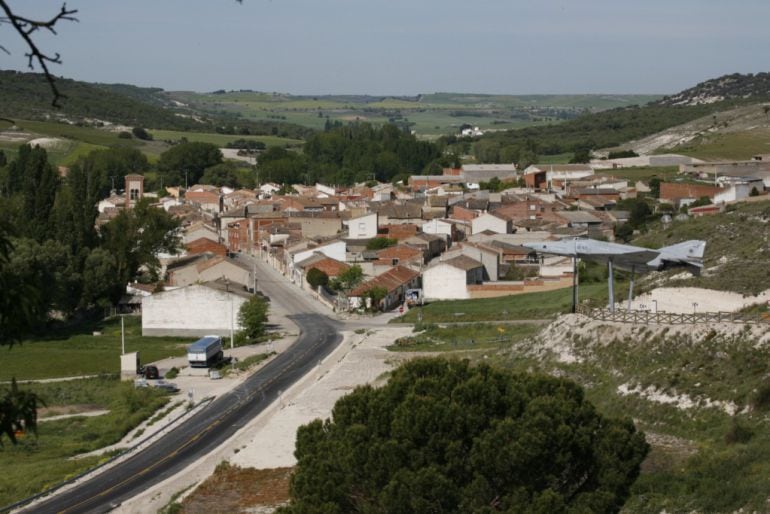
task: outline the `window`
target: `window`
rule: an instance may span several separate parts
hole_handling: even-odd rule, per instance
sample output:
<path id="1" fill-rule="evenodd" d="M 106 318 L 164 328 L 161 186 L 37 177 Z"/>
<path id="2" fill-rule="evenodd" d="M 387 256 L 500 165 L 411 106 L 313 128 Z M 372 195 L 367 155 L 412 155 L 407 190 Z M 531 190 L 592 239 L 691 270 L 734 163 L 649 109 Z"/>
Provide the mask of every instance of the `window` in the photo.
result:
<path id="1" fill-rule="evenodd" d="M 533 204 L 529 206 L 529 209 L 533 211 L 537 209 L 537 206 Z"/>
<path id="2" fill-rule="evenodd" d="M 139 189 L 135 189 L 131 188 L 129 192 L 129 197 L 131 201 L 133 201 L 138 200 L 139 196 Z"/>

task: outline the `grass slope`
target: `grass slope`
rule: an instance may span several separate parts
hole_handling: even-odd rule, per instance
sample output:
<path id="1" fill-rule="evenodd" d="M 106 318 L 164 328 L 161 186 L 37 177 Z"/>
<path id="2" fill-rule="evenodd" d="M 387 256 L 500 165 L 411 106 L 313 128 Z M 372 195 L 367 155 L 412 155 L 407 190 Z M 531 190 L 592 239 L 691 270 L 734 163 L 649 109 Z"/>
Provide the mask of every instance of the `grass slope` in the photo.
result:
<path id="1" fill-rule="evenodd" d="M 770 348 L 758 341 L 763 329 L 743 330 L 737 325 L 715 330 L 707 326 L 656 327 L 604 324 L 573 316 L 560 320 L 535 339 L 516 343 L 493 359 L 499 365 L 521 371 L 540 371 L 573 379 L 585 387 L 587 397 L 605 414 L 632 418 L 645 433 L 654 450 L 643 465 L 643 471 L 625 508 L 626 512 L 705 512 L 766 511 L 767 492 L 770 488 L 770 435 L 765 428 L 770 396 Z M 621 393 L 626 388 L 638 391 L 630 394 Z M 572 358 L 564 359 L 565 348 Z"/>
<path id="2" fill-rule="evenodd" d="M 39 423 L 38 436 L 25 435 L 16 446 L 6 443 L 0 450 L 0 469 L 14 471 L 0 474 L 0 507 L 28 497 L 51 487 L 90 468 L 110 456 L 73 459 L 73 457 L 116 443 L 135 427 L 167 403 L 169 397 L 155 388 L 135 389 L 132 383 L 122 382 L 116 378 L 101 377 L 89 380 L 43 384 L 25 385 L 19 387 L 33 390 L 42 396 L 48 406 L 62 406 L 78 404 L 88 404 L 95 407 L 110 410 L 108 414 L 92 417 L 75 417 Z"/>
<path id="3" fill-rule="evenodd" d="M 669 226 L 653 225 L 647 233 L 634 240 L 633 244 L 654 248 L 660 247 L 691 239 L 701 239 L 707 242 L 704 260 L 705 268 L 702 276 L 682 278 L 667 282 L 667 286 L 690 286 L 729 291 L 745 294 L 757 294 L 770 288 L 770 225 L 770 201 L 732 205 L 730 211 L 717 215 L 672 222 Z M 677 271 L 665 272 L 669 276 L 676 275 Z"/>

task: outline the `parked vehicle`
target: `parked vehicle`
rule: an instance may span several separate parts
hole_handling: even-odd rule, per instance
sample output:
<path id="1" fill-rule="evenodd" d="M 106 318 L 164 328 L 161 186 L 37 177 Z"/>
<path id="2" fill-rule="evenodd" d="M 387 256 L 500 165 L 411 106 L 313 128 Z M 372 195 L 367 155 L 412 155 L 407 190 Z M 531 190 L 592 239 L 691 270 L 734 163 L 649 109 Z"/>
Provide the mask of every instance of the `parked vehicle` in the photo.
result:
<path id="1" fill-rule="evenodd" d="M 206 368 L 214 366 L 222 360 L 224 356 L 221 337 L 214 335 L 203 337 L 188 347 L 188 361 L 191 367 L 201 367 Z"/>
<path id="2" fill-rule="evenodd" d="M 161 381 L 156 382 L 155 387 L 163 390 L 170 393 L 177 393 L 181 390 L 179 388 L 176 384 L 169 382 Z"/>
<path id="3" fill-rule="evenodd" d="M 138 374 L 145 379 L 159 379 L 160 375 L 159 371 L 157 367 L 153 365 L 146 365 L 139 368 Z"/>

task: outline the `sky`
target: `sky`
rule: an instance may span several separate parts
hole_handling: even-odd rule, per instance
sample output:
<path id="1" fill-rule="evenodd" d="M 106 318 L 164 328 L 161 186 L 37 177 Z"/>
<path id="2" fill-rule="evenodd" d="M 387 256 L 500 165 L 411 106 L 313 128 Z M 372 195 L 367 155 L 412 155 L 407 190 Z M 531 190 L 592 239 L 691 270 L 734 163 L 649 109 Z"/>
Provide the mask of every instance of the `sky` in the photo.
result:
<path id="1" fill-rule="evenodd" d="M 51 66 L 56 75 L 93 82 L 124 83 L 175 90 L 212 91 L 246 89 L 297 94 L 344 94 L 409 95 L 437 92 L 508 94 L 671 94 L 722 74 L 770 71 L 767 51 L 770 46 L 770 0 L 242 0 L 69 0 L 66 7 L 78 10 L 79 23 L 60 22 L 56 35 L 39 34 L 41 49 L 61 55 L 63 64 Z M 0 42 L 12 55 L 0 52 L 0 68 L 26 70 L 25 47 L 7 24 L 0 24 Z M 20 15 L 47 17 L 58 11 L 62 2 L 11 0 L 7 1 Z"/>

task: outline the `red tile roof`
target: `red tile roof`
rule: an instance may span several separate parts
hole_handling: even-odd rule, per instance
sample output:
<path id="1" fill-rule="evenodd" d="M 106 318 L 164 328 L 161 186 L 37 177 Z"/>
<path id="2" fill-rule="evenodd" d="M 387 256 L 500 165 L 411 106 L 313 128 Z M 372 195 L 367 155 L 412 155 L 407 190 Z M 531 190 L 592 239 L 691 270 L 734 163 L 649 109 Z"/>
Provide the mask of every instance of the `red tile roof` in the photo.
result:
<path id="1" fill-rule="evenodd" d="M 395 266 L 395 267 L 378 276 L 371 280 L 360 285 L 350 293 L 350 297 L 362 296 L 369 290 L 375 287 L 384 287 L 390 293 L 402 286 L 409 283 L 417 277 L 419 273 L 403 266 Z"/>

